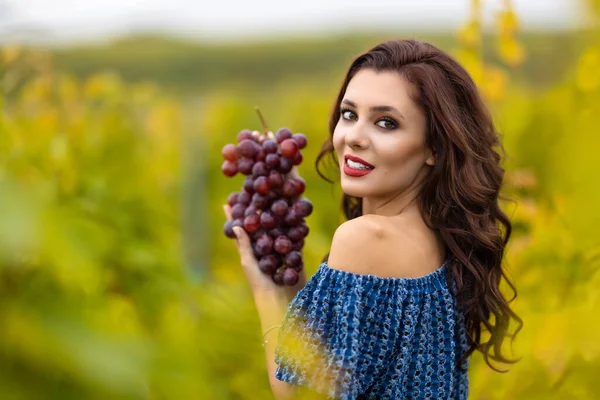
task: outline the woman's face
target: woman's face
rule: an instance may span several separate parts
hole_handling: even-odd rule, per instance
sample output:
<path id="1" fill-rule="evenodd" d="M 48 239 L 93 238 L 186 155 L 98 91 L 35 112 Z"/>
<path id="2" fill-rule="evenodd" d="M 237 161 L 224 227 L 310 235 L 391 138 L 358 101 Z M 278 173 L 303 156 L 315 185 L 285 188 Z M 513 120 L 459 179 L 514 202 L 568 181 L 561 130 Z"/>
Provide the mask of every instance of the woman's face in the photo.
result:
<path id="1" fill-rule="evenodd" d="M 417 186 L 435 162 L 435 158 L 425 144 L 425 135 L 427 122 L 424 114 L 409 96 L 413 85 L 396 73 L 388 71 L 378 73 L 371 69 L 362 69 L 352 78 L 348 85 L 340 107 L 341 113 L 333 135 L 333 143 L 341 170 L 341 185 L 344 193 L 357 197 L 379 199 L 392 199 Z"/>

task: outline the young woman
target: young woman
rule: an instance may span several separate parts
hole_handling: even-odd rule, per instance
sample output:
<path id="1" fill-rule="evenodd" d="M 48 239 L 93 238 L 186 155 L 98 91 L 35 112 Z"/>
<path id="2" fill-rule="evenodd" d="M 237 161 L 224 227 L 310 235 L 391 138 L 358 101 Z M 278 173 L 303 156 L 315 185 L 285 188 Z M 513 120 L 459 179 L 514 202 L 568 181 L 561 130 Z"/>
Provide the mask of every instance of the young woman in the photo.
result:
<path id="1" fill-rule="evenodd" d="M 383 42 L 353 61 L 343 82 L 329 122 L 330 133 L 317 160 L 317 169 L 324 157 L 331 156 L 339 168 L 343 197 L 343 209 L 348 220 L 337 228 L 328 255 L 308 282 L 304 275 L 294 288 L 278 286 L 260 271 L 244 230 L 236 228 L 236 243 L 257 304 L 266 343 L 266 356 L 270 381 L 275 398 L 293 398 L 300 388 L 342 399 L 466 399 L 468 395 L 468 357 L 477 349 L 491 368 L 490 360 L 510 363 L 501 350 L 511 318 L 518 323 L 517 332 L 523 324 L 499 289 L 502 278 L 508 280 L 502 268 L 503 253 L 511 232 L 511 223 L 497 204 L 504 174 L 501 164 L 499 137 L 474 83 L 465 70 L 448 55 L 430 44 L 409 40 Z"/>

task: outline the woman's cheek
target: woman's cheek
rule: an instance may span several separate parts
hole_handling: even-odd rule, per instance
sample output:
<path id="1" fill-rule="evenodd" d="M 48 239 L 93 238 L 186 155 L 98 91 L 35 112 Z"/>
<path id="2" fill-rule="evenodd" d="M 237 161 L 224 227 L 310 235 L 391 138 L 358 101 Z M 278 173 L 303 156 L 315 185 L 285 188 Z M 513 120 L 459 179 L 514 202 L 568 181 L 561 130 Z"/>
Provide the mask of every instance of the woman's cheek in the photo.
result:
<path id="1" fill-rule="evenodd" d="M 337 129 L 334 132 L 332 140 L 333 146 L 335 151 L 338 152 L 342 149 L 343 149 L 343 136 L 339 129 L 335 128 Z"/>

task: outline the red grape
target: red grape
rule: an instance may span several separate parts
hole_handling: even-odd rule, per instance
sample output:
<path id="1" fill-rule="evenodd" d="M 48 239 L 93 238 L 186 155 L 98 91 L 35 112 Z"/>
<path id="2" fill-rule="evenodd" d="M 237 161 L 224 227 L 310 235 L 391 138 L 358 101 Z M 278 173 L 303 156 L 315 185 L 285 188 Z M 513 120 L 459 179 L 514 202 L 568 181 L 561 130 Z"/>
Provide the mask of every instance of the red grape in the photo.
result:
<path id="1" fill-rule="evenodd" d="M 233 219 L 237 219 L 243 217 L 247 207 L 245 205 L 238 203 L 239 204 L 235 204 L 231 210 L 231 215 Z"/>
<path id="2" fill-rule="evenodd" d="M 226 236 L 230 238 L 236 238 L 235 234 L 233 231 L 233 227 L 237 226 L 242 227 L 243 227 L 243 225 L 240 219 L 234 219 L 236 220 L 227 221 L 224 226 L 224 231 Z"/>
<path id="3" fill-rule="evenodd" d="M 238 171 L 238 169 L 236 163 L 232 161 L 226 160 L 225 160 L 221 167 L 222 171 L 226 176 L 231 177 L 236 175 Z"/>
<path id="4" fill-rule="evenodd" d="M 252 246 L 253 254 L 255 258 L 255 259 L 259 260 L 262 256 L 258 250 L 257 248 L 254 242 L 251 243 L 254 243 Z"/>
<path id="5" fill-rule="evenodd" d="M 294 241 L 292 244 L 292 250 L 299 251 L 303 248 L 305 241 L 304 243 L 304 239 L 302 239 L 298 241 Z"/>
<path id="6" fill-rule="evenodd" d="M 302 240 L 305 237 L 303 229 L 298 226 L 297 226 L 290 228 L 287 233 L 288 237 L 294 242 L 298 242 Z"/>
<path id="7" fill-rule="evenodd" d="M 293 207 L 297 214 L 302 217 L 306 217 L 310 215 L 312 212 L 313 208 L 312 204 L 308 199 L 304 198 L 302 198 L 294 203 Z"/>
<path id="8" fill-rule="evenodd" d="M 224 228 L 224 232 L 226 236 L 230 238 L 234 238 L 236 237 L 234 232 L 233 231 L 234 221 L 233 220 L 229 220 L 225 223 Z"/>
<path id="9" fill-rule="evenodd" d="M 278 189 L 274 189 L 268 192 L 270 193 L 267 194 L 268 200 L 272 202 L 280 198 L 281 193 L 280 192 Z"/>
<path id="10" fill-rule="evenodd" d="M 250 139 L 246 139 L 239 143 L 238 149 L 241 155 L 250 159 L 251 159 L 256 155 L 257 151 L 257 144 L 251 140 Z"/>
<path id="11" fill-rule="evenodd" d="M 259 148 L 255 156 L 255 159 L 258 161 L 265 161 L 266 157 L 266 153 L 261 149 L 263 148 Z"/>
<path id="12" fill-rule="evenodd" d="M 280 157 L 276 154 L 271 153 L 266 156 L 265 162 L 267 166 L 271 168 L 275 168 L 279 166 L 280 164 Z"/>
<path id="13" fill-rule="evenodd" d="M 280 216 L 284 216 L 287 212 L 289 208 L 287 202 L 282 199 L 281 199 L 274 201 L 271 207 L 271 212 L 275 215 Z"/>
<path id="14" fill-rule="evenodd" d="M 281 254 L 286 254 L 290 252 L 291 250 L 292 245 L 292 241 L 287 237 L 282 235 L 276 238 L 273 247 L 275 251 Z"/>
<path id="15" fill-rule="evenodd" d="M 282 174 L 276 171 L 272 170 L 271 170 L 268 177 L 270 185 L 274 188 L 281 187 L 284 183 L 284 178 Z"/>
<path id="16" fill-rule="evenodd" d="M 299 195 L 303 194 L 306 188 L 306 183 L 304 179 L 300 177 L 295 177 L 294 180 L 297 187 L 297 194 Z"/>
<path id="17" fill-rule="evenodd" d="M 255 193 L 252 197 L 252 204 L 257 208 L 261 210 L 265 209 L 268 205 L 268 198 L 264 195 L 259 193 Z"/>
<path id="18" fill-rule="evenodd" d="M 307 139 L 305 135 L 301 133 L 297 133 L 292 136 L 293 140 L 297 143 L 299 149 L 302 149 L 306 147 L 307 143 Z"/>
<path id="19" fill-rule="evenodd" d="M 297 196 L 299 193 L 299 187 L 296 183 L 294 179 L 293 178 L 285 181 L 283 188 L 283 193 L 286 197 L 291 198 Z"/>
<path id="20" fill-rule="evenodd" d="M 268 179 L 266 176 L 260 176 L 254 181 L 253 188 L 257 193 L 259 193 L 265 195 L 269 193 L 270 187 Z"/>
<path id="21" fill-rule="evenodd" d="M 291 159 L 286 157 L 282 157 L 281 156 L 280 161 L 279 171 L 285 174 L 291 171 L 293 167 L 293 159 Z"/>
<path id="22" fill-rule="evenodd" d="M 256 246 L 259 253 L 263 255 L 267 255 L 271 253 L 273 246 L 273 239 L 269 236 L 264 234 L 260 236 L 259 236 L 256 242 Z"/>
<path id="23" fill-rule="evenodd" d="M 246 231 L 250 233 L 254 232 L 258 230 L 260 226 L 260 218 L 257 214 L 253 214 L 248 216 L 244 219 L 244 227 Z"/>
<path id="24" fill-rule="evenodd" d="M 264 211 L 266 212 L 261 213 L 260 218 L 261 226 L 265 228 L 266 229 L 271 229 L 276 227 L 277 223 L 276 224 L 276 220 L 274 217 L 269 211 Z"/>
<path id="25" fill-rule="evenodd" d="M 254 165 L 252 169 L 252 176 L 255 178 L 261 176 L 267 176 L 269 172 L 269 170 L 266 164 L 262 161 L 257 161 Z"/>
<path id="26" fill-rule="evenodd" d="M 230 239 L 234 239 L 236 237 L 234 231 L 233 233 L 233 228 L 237 226 L 241 227 L 239 228 L 244 228 L 244 225 L 241 219 L 234 219 L 230 225 L 231 226 L 231 230 L 232 231 L 228 232 L 234 236 Z M 227 225 L 225 225 L 225 228 L 227 228 Z M 224 233 L 227 235 L 227 232 Z"/>
<path id="27" fill-rule="evenodd" d="M 293 162 L 294 165 L 298 165 L 302 162 L 303 158 L 303 156 L 301 152 L 299 150 L 294 157 Z"/>
<path id="28" fill-rule="evenodd" d="M 292 226 L 296 225 L 299 221 L 299 218 L 296 213 L 295 210 L 291 209 L 290 208 L 285 216 L 284 220 L 287 225 Z"/>
<path id="29" fill-rule="evenodd" d="M 283 274 L 282 280 L 284 285 L 288 286 L 292 286 L 296 285 L 299 279 L 299 276 L 297 271 L 291 268 L 286 268 Z"/>
<path id="30" fill-rule="evenodd" d="M 228 144 L 223 147 L 222 152 L 223 157 L 227 160 L 235 162 L 238 158 L 239 157 L 239 153 L 238 149 L 235 145 L 231 144 Z"/>
<path id="31" fill-rule="evenodd" d="M 305 237 L 307 236 L 309 232 L 309 228 L 305 221 L 301 221 L 297 226 L 301 231 L 303 235 L 303 237 Z"/>
<path id="32" fill-rule="evenodd" d="M 230 207 L 233 207 L 236 203 L 237 205 L 238 199 L 238 195 L 240 194 L 233 192 L 235 193 L 231 193 L 228 198 L 228 203 Z"/>
<path id="33" fill-rule="evenodd" d="M 246 209 L 244 213 L 244 217 L 246 217 L 252 214 L 257 214 L 258 212 L 258 208 L 257 208 L 252 204 L 250 204 Z"/>
<path id="34" fill-rule="evenodd" d="M 286 128 L 280 128 L 277 132 L 275 136 L 278 143 L 282 143 L 283 141 L 287 139 L 292 138 L 292 133 L 290 129 Z"/>
<path id="35" fill-rule="evenodd" d="M 278 227 L 276 227 L 274 228 L 269 230 L 268 233 L 272 238 L 276 238 L 279 236 L 284 235 L 284 233 L 282 229 Z"/>
<path id="36" fill-rule="evenodd" d="M 248 139 L 253 140 L 252 132 L 250 130 L 246 129 L 245 129 L 241 131 L 240 131 L 237 137 L 238 143 L 241 143 L 243 140 Z"/>
<path id="37" fill-rule="evenodd" d="M 251 159 L 243 157 L 240 157 L 237 162 L 237 168 L 239 172 L 245 175 L 248 175 L 252 173 L 252 169 L 254 165 L 254 161 Z"/>
<path id="38" fill-rule="evenodd" d="M 303 263 L 302 256 L 300 252 L 298 251 L 290 251 L 285 257 L 285 265 L 295 268 L 300 267 Z"/>
<path id="39" fill-rule="evenodd" d="M 243 186 L 244 190 L 249 193 L 253 193 L 254 191 L 254 186 L 253 188 L 254 181 L 252 177 L 253 176 L 247 176 L 244 181 Z"/>
<path id="40" fill-rule="evenodd" d="M 272 275 L 272 279 L 276 284 L 281 286 L 284 285 L 283 278 L 284 274 L 284 270 L 281 268 L 280 268 Z"/>
<path id="41" fill-rule="evenodd" d="M 256 240 L 261 237 L 261 236 L 266 235 L 266 230 L 261 227 L 256 231 L 254 232 L 249 234 L 251 239 L 254 244 L 256 244 Z"/>
<path id="42" fill-rule="evenodd" d="M 265 140 L 262 144 L 262 148 L 263 150 L 266 154 L 275 153 L 276 153 L 278 149 L 278 145 L 277 142 L 271 139 L 267 139 L 269 140 Z"/>
<path id="43" fill-rule="evenodd" d="M 278 267 L 278 262 L 277 257 L 271 254 L 262 257 L 259 262 L 259 267 L 262 272 L 266 274 L 273 275 L 276 271 Z"/>
<path id="44" fill-rule="evenodd" d="M 243 191 L 238 194 L 238 203 L 246 205 L 249 205 L 251 201 L 252 197 L 252 196 L 250 193 Z"/>
<path id="45" fill-rule="evenodd" d="M 298 146 L 294 140 L 292 139 L 287 139 L 282 142 L 280 146 L 281 148 L 281 154 L 285 157 L 293 159 L 296 155 L 298 150 Z"/>

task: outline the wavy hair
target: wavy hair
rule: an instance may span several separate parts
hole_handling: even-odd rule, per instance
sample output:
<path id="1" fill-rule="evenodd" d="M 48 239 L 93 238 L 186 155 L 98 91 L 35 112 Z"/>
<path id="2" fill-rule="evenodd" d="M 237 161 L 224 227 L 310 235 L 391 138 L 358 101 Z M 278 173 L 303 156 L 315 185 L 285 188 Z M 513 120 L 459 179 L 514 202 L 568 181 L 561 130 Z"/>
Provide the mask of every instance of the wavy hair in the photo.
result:
<path id="1" fill-rule="evenodd" d="M 361 69 L 396 72 L 414 85 L 413 101 L 421 107 L 427 118 L 426 145 L 436 153 L 436 162 L 425 179 L 418 197 L 418 203 L 425 223 L 440 234 L 447 251 L 450 287 L 464 313 L 469 347 L 458 362 L 462 364 L 476 349 L 482 353 L 487 364 L 495 371 L 502 372 L 491 364 L 489 359 L 508 364 L 519 361 L 506 358 L 502 352 L 502 345 L 506 337 L 514 338 L 524 323 L 509 305 L 517 296 L 515 285 L 510 281 L 502 267 L 504 251 L 511 234 L 511 224 L 507 216 L 501 209 L 498 202 L 505 171 L 500 164 L 504 151 L 490 114 L 468 72 L 450 56 L 433 45 L 413 40 L 395 40 L 381 43 L 355 59 L 349 67 L 333 108 L 329 122 L 329 136 L 322 147 L 316 161 L 317 171 L 322 178 L 332 183 L 319 169 L 329 153 L 334 165 L 339 168 L 332 141 L 334 130 L 340 118 L 339 107 L 351 78 Z M 343 194 L 342 207 L 346 218 L 352 219 L 362 215 L 362 199 Z M 505 298 L 499 287 L 502 279 L 506 280 L 513 293 L 512 299 Z M 509 333 L 509 322 L 514 319 L 518 326 L 513 334 Z M 481 335 L 486 330 L 490 336 L 485 342 Z"/>

